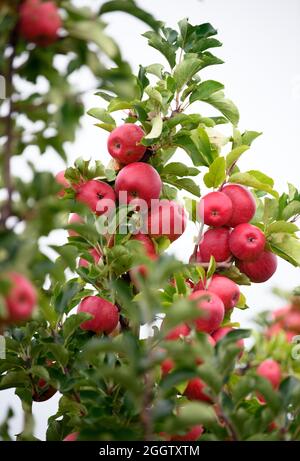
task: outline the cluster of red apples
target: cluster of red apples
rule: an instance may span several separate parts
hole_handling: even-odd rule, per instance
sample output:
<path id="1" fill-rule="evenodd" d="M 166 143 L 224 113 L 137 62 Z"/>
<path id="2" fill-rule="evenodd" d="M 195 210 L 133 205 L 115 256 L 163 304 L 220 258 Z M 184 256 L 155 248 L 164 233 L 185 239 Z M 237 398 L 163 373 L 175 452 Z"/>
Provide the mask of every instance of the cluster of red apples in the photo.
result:
<path id="1" fill-rule="evenodd" d="M 294 297 L 296 298 L 289 304 L 272 312 L 272 323 L 266 331 L 266 335 L 269 339 L 280 334 L 280 333 L 284 333 L 287 341 L 291 343 L 295 336 L 300 335 L 300 306 L 298 297 Z"/>

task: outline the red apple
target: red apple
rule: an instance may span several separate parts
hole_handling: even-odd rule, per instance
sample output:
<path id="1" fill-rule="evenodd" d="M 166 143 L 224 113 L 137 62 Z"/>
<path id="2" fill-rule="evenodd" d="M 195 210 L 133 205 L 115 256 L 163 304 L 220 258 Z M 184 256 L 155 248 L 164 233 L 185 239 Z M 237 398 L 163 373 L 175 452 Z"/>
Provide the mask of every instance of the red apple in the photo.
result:
<path id="1" fill-rule="evenodd" d="M 212 333 L 212 336 L 216 342 L 217 343 L 229 333 L 230 332 L 235 330 L 231 327 L 220 327 Z M 245 340 L 241 339 L 236 342 L 236 344 L 239 348 L 240 346 L 241 352 L 239 356 L 240 357 L 242 356 L 244 348 L 244 341 Z"/>
<path id="2" fill-rule="evenodd" d="M 133 162 L 138 162 L 143 156 L 146 150 L 146 147 L 139 143 L 144 136 L 144 132 L 140 126 L 130 123 L 126 123 L 114 129 L 110 134 L 108 140 L 108 150 L 111 156 L 121 163 L 124 164 L 129 164 Z"/>
<path id="3" fill-rule="evenodd" d="M 257 375 L 261 376 L 268 380 L 272 385 L 273 389 L 278 389 L 282 378 L 282 375 L 280 365 L 275 360 L 271 359 L 266 359 L 258 366 L 256 371 Z"/>
<path id="4" fill-rule="evenodd" d="M 207 402 L 211 403 L 212 401 L 209 395 L 204 392 L 206 385 L 200 378 L 197 377 L 190 380 L 184 392 L 184 395 L 190 400 L 195 400 Z"/>
<path id="5" fill-rule="evenodd" d="M 77 313 L 84 312 L 92 315 L 93 318 L 82 323 L 81 326 L 82 329 L 92 331 L 98 334 L 103 333 L 109 334 L 117 327 L 119 320 L 119 314 L 118 310 L 116 306 L 110 302 L 104 299 L 97 296 L 88 296 L 82 300 L 78 308 Z"/>
<path id="6" fill-rule="evenodd" d="M 69 217 L 68 224 L 76 224 L 76 223 L 80 224 L 84 223 L 84 219 L 79 215 L 76 213 L 71 213 Z M 68 233 L 70 237 L 78 236 L 78 233 L 75 231 L 70 229 L 69 231 L 68 229 Z"/>
<path id="7" fill-rule="evenodd" d="M 233 209 L 231 217 L 227 223 L 227 225 L 231 227 L 235 227 L 239 224 L 249 222 L 254 216 L 256 209 L 256 204 L 253 195 L 244 187 L 240 185 L 235 184 L 231 184 L 223 187 L 222 192 L 227 195 L 230 199 L 233 205 Z"/>
<path id="8" fill-rule="evenodd" d="M 186 215 L 184 209 L 177 203 L 173 201 L 165 200 L 161 200 L 154 204 L 149 212 L 147 226 L 149 235 L 150 235 L 154 238 L 165 236 L 172 242 L 179 238 L 184 232 L 186 227 L 187 221 Z"/>
<path id="9" fill-rule="evenodd" d="M 171 372 L 174 369 L 175 365 L 174 361 L 170 358 L 166 358 L 161 364 L 162 375 L 165 376 Z"/>
<path id="10" fill-rule="evenodd" d="M 88 206 L 92 212 L 96 213 L 98 216 L 110 214 L 115 208 L 115 204 L 116 198 L 115 193 L 112 187 L 108 184 L 102 181 L 94 180 L 89 180 L 79 186 L 76 195 L 76 199 L 81 202 Z"/>
<path id="11" fill-rule="evenodd" d="M 78 439 L 79 433 L 80 432 L 73 432 L 75 433 L 71 433 L 64 438 L 63 441 L 72 442 L 76 441 Z"/>
<path id="12" fill-rule="evenodd" d="M 227 277 L 215 274 L 211 279 L 208 284 L 207 288 L 210 292 L 214 293 L 219 296 L 222 301 L 224 305 L 225 310 L 230 310 L 236 306 L 239 300 L 240 294 L 240 290 L 237 284 Z M 206 288 L 201 280 L 195 287 L 195 291 L 202 290 Z"/>
<path id="13" fill-rule="evenodd" d="M 298 311 L 289 311 L 285 317 L 284 316 L 283 323 L 284 327 L 288 330 L 290 330 L 294 332 L 300 333 L 300 312 Z"/>
<path id="14" fill-rule="evenodd" d="M 190 334 L 191 330 L 186 324 L 180 324 L 169 331 L 167 335 L 165 337 L 166 340 L 176 340 L 182 337 L 188 336 Z"/>
<path id="15" fill-rule="evenodd" d="M 236 264 L 240 271 L 246 275 L 247 275 L 250 280 L 255 283 L 261 283 L 266 281 L 272 277 L 275 272 L 277 268 L 277 260 L 276 256 L 272 253 L 268 251 L 264 251 L 259 257 L 258 259 L 252 262 L 237 261 Z"/>
<path id="16" fill-rule="evenodd" d="M 140 162 L 135 162 L 127 165 L 118 173 L 115 184 L 115 190 L 120 204 L 127 204 L 133 201 L 138 204 L 143 200 L 148 207 L 151 206 L 151 200 L 158 200 L 162 189 L 162 184 L 159 173 L 149 164 Z"/>
<path id="17" fill-rule="evenodd" d="M 66 180 L 65 176 L 65 172 L 64 170 L 57 173 L 57 175 L 55 177 L 56 183 L 63 187 L 60 190 L 57 195 L 60 197 L 63 197 L 65 193 L 64 189 L 69 188 L 70 186 L 69 182 Z"/>
<path id="18" fill-rule="evenodd" d="M 231 257 L 231 254 L 229 246 L 229 242 L 230 230 L 224 227 L 219 227 L 221 228 L 210 229 L 205 232 L 200 243 L 197 251 L 196 260 L 198 262 L 209 262 L 212 255 L 217 262 L 223 262 L 227 260 Z"/>
<path id="19" fill-rule="evenodd" d="M 262 253 L 265 247 L 266 241 L 265 235 L 259 228 L 248 223 L 247 223 L 237 225 L 231 233 L 229 239 L 229 246 L 232 253 L 235 257 L 243 261 L 253 261 L 257 259 Z"/>
<path id="20" fill-rule="evenodd" d="M 223 302 L 217 295 L 209 291 L 200 290 L 193 292 L 190 296 L 190 300 L 198 301 L 197 306 L 201 312 L 202 316 L 194 321 L 196 326 L 196 331 L 203 331 L 209 333 L 209 334 L 216 330 L 219 327 L 223 320 L 225 311 Z"/>
<path id="21" fill-rule="evenodd" d="M 196 441 L 199 439 L 203 432 L 204 431 L 203 426 L 199 425 L 195 425 L 197 426 L 193 426 L 186 434 L 182 435 L 178 434 L 167 437 L 167 439 L 165 440 L 172 441 Z"/>
<path id="22" fill-rule="evenodd" d="M 207 225 L 215 227 L 220 227 L 226 225 L 231 217 L 233 208 L 232 203 L 229 197 L 222 192 L 212 192 L 205 195 L 202 199 L 199 204 L 198 211 L 199 217 L 202 222 Z"/>
<path id="23" fill-rule="evenodd" d="M 46 46 L 54 42 L 58 39 L 58 29 L 61 27 L 62 23 L 60 18 L 58 9 L 55 3 L 51 1 L 44 2 L 39 0 L 25 0 L 21 5 L 19 11 L 19 31 L 25 40 L 32 42 L 41 46 Z"/>
<path id="24" fill-rule="evenodd" d="M 11 285 L 8 294 L 6 294 L 4 298 L 7 311 L 7 319 L 4 320 L 9 323 L 15 323 L 24 321 L 29 320 L 35 307 L 37 302 L 37 293 L 35 288 L 29 280 L 22 275 L 16 272 L 12 272 L 5 275 L 5 279 L 9 281 Z"/>
<path id="25" fill-rule="evenodd" d="M 148 257 L 148 258 L 152 260 L 157 260 L 158 256 L 156 252 L 155 246 L 152 240 L 148 235 L 140 233 L 137 234 L 132 236 L 131 239 L 134 240 L 139 241 L 142 245 L 145 253 Z M 146 277 L 147 275 L 147 268 L 146 266 L 142 264 L 130 270 L 130 277 L 134 284 L 138 285 L 138 282 L 136 278 L 136 274 L 139 273 L 142 277 Z"/>
<path id="26" fill-rule="evenodd" d="M 95 264 L 99 264 L 98 263 L 102 256 L 101 252 L 96 248 L 93 248 L 89 250 L 89 252 L 93 258 Z M 79 262 L 79 266 L 84 267 L 88 267 L 90 263 L 86 259 L 82 258 L 80 258 Z"/>
<path id="27" fill-rule="evenodd" d="M 285 315 L 287 315 L 290 310 L 290 305 L 288 305 L 281 308 L 277 309 L 272 312 L 272 315 L 275 320 L 282 321 L 280 320 L 284 319 Z"/>

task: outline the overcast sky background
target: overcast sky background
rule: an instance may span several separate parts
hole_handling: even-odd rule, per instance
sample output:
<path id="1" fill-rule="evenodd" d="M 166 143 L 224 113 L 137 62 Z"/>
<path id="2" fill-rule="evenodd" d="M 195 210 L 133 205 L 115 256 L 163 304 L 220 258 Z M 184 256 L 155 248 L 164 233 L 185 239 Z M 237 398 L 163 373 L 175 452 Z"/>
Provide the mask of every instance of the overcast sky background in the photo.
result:
<path id="1" fill-rule="evenodd" d="M 241 169 L 259 169 L 275 179 L 275 187 L 282 192 L 286 189 L 288 181 L 300 188 L 299 155 L 300 111 L 300 4 L 299 0 L 159 0 L 138 0 L 138 4 L 172 27 L 183 17 L 188 17 L 193 24 L 209 22 L 218 29 L 220 40 L 225 46 L 215 50 L 217 55 L 225 60 L 225 64 L 210 68 L 203 73 L 203 77 L 221 81 L 225 86 L 226 94 L 238 105 L 241 115 L 240 129 L 263 131 L 263 136 L 258 139 L 240 163 Z M 114 13 L 104 16 L 108 24 L 107 30 L 118 42 L 125 57 L 136 71 L 139 64 L 146 65 L 156 62 L 166 63 L 159 53 L 146 45 L 146 39 L 139 36 L 148 29 L 146 25 L 122 13 Z M 282 301 L 272 294 L 272 288 L 277 286 L 289 290 L 300 284 L 299 270 L 281 260 L 277 272 L 269 282 L 244 289 L 250 309 L 246 311 L 236 311 L 233 320 L 242 322 L 243 326 L 251 326 L 251 320 L 259 310 L 278 307 Z M 91 118 L 85 115 L 76 143 L 68 148 L 69 164 L 79 156 L 102 160 L 105 164 L 109 159 L 106 149 L 106 134 L 94 126 Z M 36 419 L 35 436 L 44 440 L 47 420 L 56 410 L 59 396 L 55 395 L 49 402 L 34 404 L 34 412 Z M 13 406 L 15 413 L 10 433 L 16 434 L 22 430 L 22 420 L 19 400 L 12 391 L 1 391 L 0 396 L 0 421 L 6 407 Z M 26 158 L 34 161 L 38 169 L 59 172 L 65 165 L 49 150 L 41 159 L 33 149 L 27 151 Z M 86 108 L 101 105 L 103 101 L 93 95 L 94 82 L 85 71 L 74 77 L 74 85 L 87 90 L 85 98 Z M 191 224 L 184 235 L 172 245 L 171 252 L 186 261 L 193 248 L 194 228 Z M 18 157 L 14 160 L 13 169 L 15 174 L 30 175 L 25 163 Z M 62 231 L 52 233 L 50 237 L 57 244 L 65 242 L 66 234 Z M 96 0 L 73 0 L 76 5 L 100 6 L 103 2 Z M 186 156 L 182 151 L 176 154 L 176 160 L 186 161 Z M 50 241 L 46 239 L 41 243 L 44 247 Z"/>

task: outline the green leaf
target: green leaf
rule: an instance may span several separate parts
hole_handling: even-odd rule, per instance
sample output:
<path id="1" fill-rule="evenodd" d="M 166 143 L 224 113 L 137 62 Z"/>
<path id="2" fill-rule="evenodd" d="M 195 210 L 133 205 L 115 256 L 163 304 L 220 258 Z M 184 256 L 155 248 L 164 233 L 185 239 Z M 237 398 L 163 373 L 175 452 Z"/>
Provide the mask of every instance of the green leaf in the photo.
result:
<path id="1" fill-rule="evenodd" d="M 179 414 L 177 416 L 178 424 L 184 427 L 191 427 L 194 425 L 201 424 L 206 425 L 211 423 L 216 420 L 215 412 L 213 408 L 209 405 L 203 403 L 197 402 L 190 402 L 181 407 Z"/>
<path id="2" fill-rule="evenodd" d="M 293 234 L 299 230 L 297 225 L 296 224 L 284 221 L 277 221 L 272 223 L 266 228 L 265 233 L 266 235 L 270 235 L 274 233 L 289 233 Z"/>
<path id="3" fill-rule="evenodd" d="M 22 387 L 27 386 L 25 385 L 29 383 L 29 378 L 25 371 L 10 371 L 0 379 L 0 390 L 2 390 L 12 388 Z"/>
<path id="4" fill-rule="evenodd" d="M 84 321 L 93 318 L 93 316 L 89 314 L 84 312 L 79 312 L 81 313 L 71 315 L 71 316 L 66 319 L 63 325 L 63 334 L 65 341 L 66 343 L 70 337 L 77 329 L 81 324 Z"/>
<path id="5" fill-rule="evenodd" d="M 146 72 L 154 75 L 161 79 L 163 73 L 164 67 L 162 64 L 156 63 L 158 64 L 152 64 L 148 66 L 145 67 Z"/>
<path id="6" fill-rule="evenodd" d="M 198 148 L 201 153 L 205 158 L 206 159 L 206 163 L 204 163 L 205 167 L 212 163 L 215 157 L 214 157 L 212 148 L 209 137 L 205 129 L 201 127 L 197 128 L 191 132 L 191 137 L 193 141 Z"/>
<path id="7" fill-rule="evenodd" d="M 272 188 L 274 185 L 274 180 L 265 174 L 260 171 L 256 170 L 249 170 L 247 173 L 251 174 L 253 176 L 258 180 L 263 183 L 270 185 Z"/>
<path id="8" fill-rule="evenodd" d="M 112 0 L 104 3 L 101 7 L 99 13 L 101 15 L 106 13 L 113 12 L 118 11 L 116 12 L 122 11 L 127 13 L 139 19 L 150 26 L 155 30 L 159 30 L 161 23 L 154 18 L 155 17 L 143 9 L 138 7 L 135 3 L 131 1 L 117 0 Z"/>
<path id="9" fill-rule="evenodd" d="M 198 197 L 200 197 L 200 189 L 198 185 L 190 178 L 178 178 L 175 176 L 168 175 L 163 177 L 163 181 L 167 183 L 176 187 L 181 190 L 185 190 Z"/>
<path id="10" fill-rule="evenodd" d="M 280 232 L 282 233 L 274 233 L 269 237 L 268 241 L 271 247 L 272 251 L 295 266 L 295 267 L 300 266 L 300 241 L 294 236 L 288 233 Z"/>
<path id="11" fill-rule="evenodd" d="M 172 142 L 174 146 L 180 147 L 186 151 L 186 152 L 191 158 L 195 166 L 199 166 L 203 165 L 208 166 L 208 162 L 201 152 L 199 150 L 188 132 L 184 130 L 181 130 L 173 137 Z"/>
<path id="12" fill-rule="evenodd" d="M 226 177 L 226 165 L 225 158 L 223 157 L 219 157 L 214 160 L 214 162 L 210 165 L 209 169 L 209 172 L 205 174 L 204 178 L 205 185 L 209 188 L 215 188 L 221 185 L 224 181 Z"/>
<path id="13" fill-rule="evenodd" d="M 224 89 L 224 85 L 216 81 L 211 80 L 207 80 L 199 84 L 190 96 L 189 102 L 192 103 L 198 100 L 202 100 L 203 101 L 207 99 L 213 94 L 218 91 Z"/>
<path id="14" fill-rule="evenodd" d="M 245 145 L 241 145 L 233 149 L 226 157 L 226 167 L 227 171 L 236 163 L 243 153 L 249 149 L 249 146 Z"/>
<path id="15" fill-rule="evenodd" d="M 177 91 L 181 91 L 181 90 L 186 83 L 190 81 L 193 76 L 201 69 L 202 65 L 202 60 L 197 58 L 192 57 L 188 57 L 182 61 L 175 67 L 173 75 L 176 82 L 176 87 Z"/>
<path id="16" fill-rule="evenodd" d="M 279 195 L 278 194 L 270 185 L 270 184 L 262 182 L 250 173 L 246 172 L 247 173 L 234 173 L 234 174 L 230 176 L 229 181 L 231 183 L 235 183 L 243 185 L 249 187 L 251 187 L 257 190 L 266 192 L 278 199 Z"/>
<path id="17" fill-rule="evenodd" d="M 159 137 L 161 135 L 163 123 L 162 119 L 160 115 L 158 115 L 152 119 L 151 123 L 152 127 L 150 132 L 143 138 L 145 139 L 155 139 Z"/>
<path id="18" fill-rule="evenodd" d="M 216 262 L 214 257 L 212 256 L 210 257 L 209 266 L 207 270 L 207 276 L 206 274 L 207 279 L 211 278 L 215 272 L 216 268 Z"/>
<path id="19" fill-rule="evenodd" d="M 237 108 L 231 100 L 225 98 L 225 94 L 221 91 L 216 93 L 215 93 L 209 97 L 203 102 L 205 102 L 211 105 L 220 111 L 233 125 L 237 125 L 239 121 L 239 112 Z"/>
<path id="20" fill-rule="evenodd" d="M 134 101 L 130 101 L 124 100 L 120 98 L 115 98 L 111 100 L 108 106 L 108 112 L 112 112 L 121 110 L 130 109 L 133 107 L 134 103 Z M 110 118 L 114 121 L 114 119 Z"/>
<path id="21" fill-rule="evenodd" d="M 63 366 L 66 366 L 68 362 L 69 356 L 69 354 L 67 350 L 63 345 L 59 344 L 47 343 L 46 345 L 47 351 L 51 352 L 56 360 Z"/>
<path id="22" fill-rule="evenodd" d="M 116 125 L 115 120 L 111 116 L 105 109 L 101 108 L 92 108 L 86 113 L 89 115 L 105 123 L 111 124 L 115 126 Z"/>
<path id="23" fill-rule="evenodd" d="M 299 214 L 300 214 L 300 201 L 293 200 L 285 207 L 282 213 L 282 215 L 283 219 L 287 220 Z"/>
<path id="24" fill-rule="evenodd" d="M 163 38 L 157 33 L 152 31 L 148 31 L 147 33 L 141 34 L 148 39 L 148 45 L 156 49 L 162 54 L 163 54 L 169 63 L 171 68 L 175 67 L 176 61 L 176 48 Z"/>
<path id="25" fill-rule="evenodd" d="M 82 288 L 80 284 L 78 282 L 70 280 L 64 287 L 59 287 L 59 291 L 54 300 L 54 306 L 56 311 L 61 314 L 68 311 L 70 304 L 75 296 L 80 292 Z"/>
<path id="26" fill-rule="evenodd" d="M 178 176 L 182 177 L 187 176 L 197 176 L 200 172 L 197 168 L 191 167 L 189 167 L 182 163 L 178 162 L 173 162 L 168 164 L 162 169 L 161 175 L 169 174 Z"/>
<path id="27" fill-rule="evenodd" d="M 241 138 L 242 144 L 246 145 L 251 146 L 252 142 L 258 137 L 263 134 L 261 132 L 251 131 L 246 131 L 242 134 Z"/>
<path id="28" fill-rule="evenodd" d="M 104 24 L 100 21 L 93 18 L 92 20 L 86 20 L 69 22 L 65 21 L 64 26 L 68 31 L 70 36 L 89 42 L 94 42 L 106 53 L 108 57 L 117 62 L 120 62 L 120 51 L 117 45 L 113 39 L 105 34 L 104 29 Z"/>

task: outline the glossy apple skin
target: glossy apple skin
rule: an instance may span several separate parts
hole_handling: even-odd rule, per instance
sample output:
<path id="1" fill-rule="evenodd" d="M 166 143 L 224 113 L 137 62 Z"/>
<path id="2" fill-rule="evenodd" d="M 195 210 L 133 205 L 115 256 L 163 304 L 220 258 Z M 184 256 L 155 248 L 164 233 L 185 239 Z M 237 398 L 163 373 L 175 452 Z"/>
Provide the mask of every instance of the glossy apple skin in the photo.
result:
<path id="1" fill-rule="evenodd" d="M 276 361 L 271 359 L 267 359 L 260 363 L 260 365 L 258 366 L 256 371 L 257 375 L 261 376 L 268 380 L 271 384 L 273 388 L 274 389 L 278 389 L 282 378 L 282 375 L 280 365 Z"/>
<path id="2" fill-rule="evenodd" d="M 34 43 L 40 46 L 46 46 L 55 42 L 58 38 L 58 31 L 62 24 L 56 4 L 51 1 L 43 2 L 39 0 L 27 0 L 20 6 L 19 15 L 19 31 L 21 36 L 26 40 Z"/>
<path id="3" fill-rule="evenodd" d="M 190 380 L 184 392 L 184 395 L 190 400 L 196 400 L 211 403 L 212 401 L 209 395 L 204 392 L 206 385 L 200 378 L 197 377 Z"/>
<path id="4" fill-rule="evenodd" d="M 172 242 L 178 239 L 184 232 L 186 228 L 187 222 L 187 218 L 184 209 L 177 203 L 173 201 L 165 200 L 161 200 L 154 205 L 151 209 L 148 216 L 147 229 L 149 234 L 154 238 L 165 236 Z"/>
<path id="5" fill-rule="evenodd" d="M 8 294 L 4 297 L 5 305 L 7 312 L 7 317 L 4 322 L 11 323 L 16 323 L 25 321 L 31 318 L 34 309 L 37 303 L 37 293 L 35 288 L 31 282 L 25 277 L 23 275 L 16 272 L 12 272 L 5 275 L 5 279 L 7 279 L 11 284 Z"/>
<path id="6" fill-rule="evenodd" d="M 199 290 L 194 292 L 190 295 L 190 299 L 196 301 L 198 300 L 197 305 L 202 314 L 199 318 L 194 321 L 197 331 L 202 331 L 210 334 L 218 328 L 222 322 L 224 317 L 225 312 L 224 305 L 222 301 L 216 294 L 206 290 Z"/>
<path id="7" fill-rule="evenodd" d="M 266 243 L 266 239 L 264 233 L 258 228 L 248 223 L 247 223 L 237 225 L 231 233 L 229 239 L 229 244 L 230 250 L 235 257 L 243 261 L 254 261 L 261 255 L 264 250 Z"/>
<path id="8" fill-rule="evenodd" d="M 222 192 L 212 192 L 205 195 L 202 199 L 199 204 L 198 211 L 200 221 L 209 226 L 216 227 L 221 227 L 227 224 L 231 217 L 233 209 L 232 203 L 230 199 L 227 195 Z"/>
<path id="9" fill-rule="evenodd" d="M 146 151 L 146 147 L 140 144 L 141 139 L 146 135 L 140 126 L 130 123 L 126 123 L 116 128 L 110 133 L 107 144 L 110 155 L 115 159 L 122 164 L 129 164 L 141 160 L 144 155 Z"/>
<path id="10" fill-rule="evenodd" d="M 93 315 L 93 318 L 84 322 L 80 325 L 81 329 L 86 330 L 92 331 L 98 334 L 103 333 L 109 334 L 117 327 L 119 320 L 119 313 L 117 307 L 113 304 L 106 300 L 97 296 L 88 296 L 82 300 L 78 308 L 77 313 L 84 312 Z"/>
<path id="11" fill-rule="evenodd" d="M 76 432 L 72 433 L 66 436 L 63 440 L 64 441 L 68 442 L 72 442 L 77 441 L 79 434 L 79 432 Z"/>
<path id="12" fill-rule="evenodd" d="M 222 187 L 222 192 L 227 195 L 230 199 L 232 203 L 233 208 L 231 217 L 227 223 L 228 226 L 232 227 L 236 227 L 238 224 L 247 223 L 252 220 L 255 214 L 256 208 L 256 204 L 253 195 L 244 187 L 240 185 L 234 184 L 230 184 Z"/>
<path id="13" fill-rule="evenodd" d="M 216 294 L 222 301 L 224 305 L 225 310 L 230 310 L 234 308 L 237 304 L 239 300 L 240 294 L 240 290 L 237 284 L 233 281 L 227 277 L 220 275 L 215 274 L 213 276 L 208 284 L 207 289 L 211 292 Z M 194 291 L 203 290 L 205 289 L 204 285 L 201 280 L 195 287 Z"/>
<path id="14" fill-rule="evenodd" d="M 98 264 L 102 256 L 101 252 L 97 249 L 95 248 L 93 248 L 89 250 L 89 252 L 91 255 L 94 261 L 94 264 Z M 82 267 L 88 267 L 90 263 L 86 259 L 82 258 L 80 258 L 79 262 L 79 266 Z"/>
<path id="15" fill-rule="evenodd" d="M 83 203 L 89 207 L 92 212 L 99 216 L 104 215 L 102 214 L 108 215 L 114 210 L 115 206 L 116 198 L 115 193 L 112 187 L 108 184 L 102 181 L 94 180 L 89 180 L 79 186 L 76 194 L 76 198 L 79 202 Z"/>
<path id="16" fill-rule="evenodd" d="M 204 262 L 209 263 L 211 256 L 213 256 L 217 262 L 223 262 L 228 260 L 232 255 L 229 246 L 229 242 L 230 230 L 224 226 L 219 228 L 214 228 L 210 229 L 205 232 L 201 241 L 199 245 L 196 257 L 196 262 Z"/>
<path id="17" fill-rule="evenodd" d="M 237 261 L 236 264 L 240 271 L 246 275 L 247 275 L 250 280 L 255 283 L 262 283 L 270 279 L 276 271 L 277 267 L 277 258 L 272 252 L 264 251 L 259 257 L 258 259 L 252 262 Z"/>
<path id="18" fill-rule="evenodd" d="M 149 208 L 151 205 L 151 200 L 158 200 L 162 189 L 162 182 L 159 174 L 151 165 L 140 162 L 135 162 L 127 165 L 118 173 L 115 184 L 115 190 L 120 204 L 127 204 L 132 202 L 137 203 L 142 199 Z"/>

